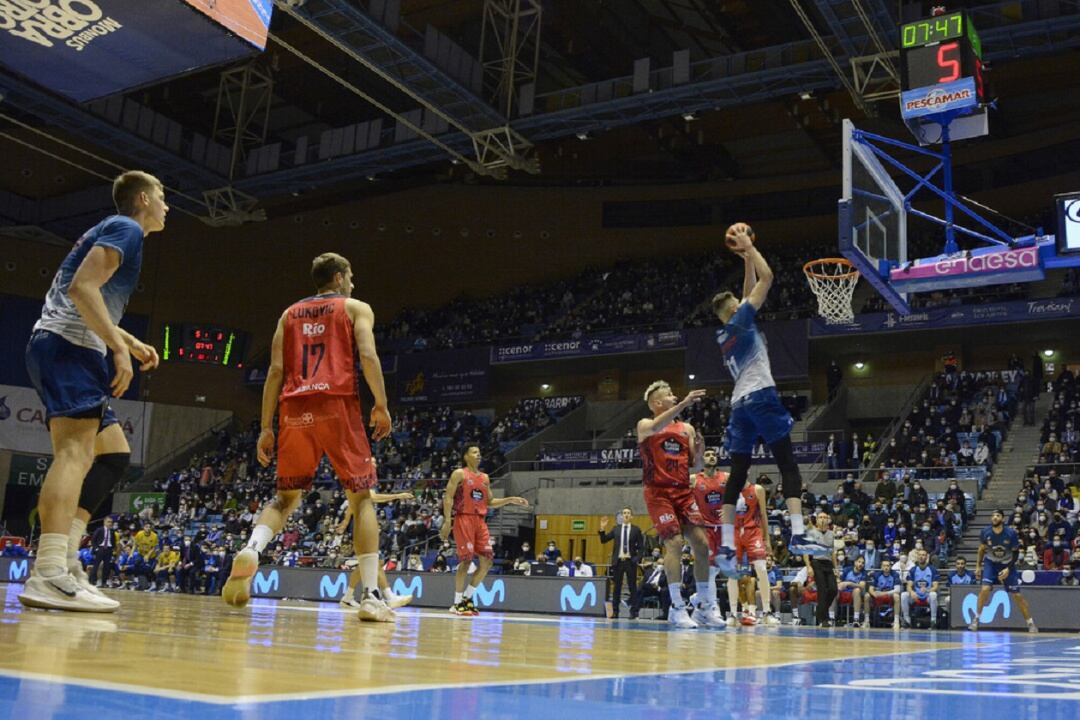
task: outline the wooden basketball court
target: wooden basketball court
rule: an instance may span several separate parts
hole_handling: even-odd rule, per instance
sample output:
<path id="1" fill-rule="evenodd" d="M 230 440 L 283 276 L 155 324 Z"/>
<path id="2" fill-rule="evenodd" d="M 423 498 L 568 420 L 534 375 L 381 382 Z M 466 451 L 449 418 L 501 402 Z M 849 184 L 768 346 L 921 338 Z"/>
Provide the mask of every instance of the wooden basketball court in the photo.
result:
<path id="1" fill-rule="evenodd" d="M 124 604 L 116 615 L 81 615 L 25 610 L 16 599 L 22 585 L 5 584 L 0 638 L 0 718 L 193 717 L 369 717 L 371 712 L 391 713 L 390 717 L 551 716 L 692 717 L 697 710 L 746 717 L 790 716 L 825 701 L 839 713 L 853 701 L 876 715 L 898 711 L 915 700 L 929 710 L 961 717 L 1036 701 L 1040 718 L 1076 717 L 1080 707 L 1080 641 L 1074 636 L 789 628 L 672 632 L 665 623 L 488 614 L 464 619 L 439 611 L 404 609 L 396 624 L 361 624 L 352 612 L 331 604 L 258 600 L 242 612 L 226 607 L 218 598 L 127 592 L 113 594 Z M 984 686 L 988 663 L 996 668 L 992 687 Z"/>

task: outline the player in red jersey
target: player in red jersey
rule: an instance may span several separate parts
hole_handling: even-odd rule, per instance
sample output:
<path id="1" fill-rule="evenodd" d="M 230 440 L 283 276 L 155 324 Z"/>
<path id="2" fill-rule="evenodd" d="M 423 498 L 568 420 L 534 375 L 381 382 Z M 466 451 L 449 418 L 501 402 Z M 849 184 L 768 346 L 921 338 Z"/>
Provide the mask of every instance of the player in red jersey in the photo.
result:
<path id="1" fill-rule="evenodd" d="M 768 532 L 767 500 L 764 488 L 751 481 L 741 491 L 736 504 L 736 563 L 751 566 L 756 577 L 761 600 L 764 624 L 768 626 L 780 626 L 780 620 L 772 614 L 767 565 L 766 560 L 772 553 Z M 752 626 L 758 624 L 755 610 L 752 606 L 744 609 L 744 613 L 741 621 L 743 625 Z M 738 597 L 738 579 L 729 577 L 728 582 L 729 598 Z"/>
<path id="2" fill-rule="evenodd" d="M 443 541 L 447 540 L 452 528 L 459 561 L 455 577 L 455 598 L 449 612 L 460 615 L 476 616 L 480 613 L 471 599 L 492 566 L 493 554 L 491 540 L 485 519 L 489 508 L 496 509 L 510 504 L 528 508 L 528 501 L 520 497 L 491 498 L 489 475 L 478 471 L 481 459 L 480 447 L 468 446 L 462 457 L 465 466 L 454 471 L 448 481 L 443 498 L 444 522 L 439 534 Z M 478 567 L 467 587 L 468 569 L 473 559 L 478 557 Z"/>
<path id="3" fill-rule="evenodd" d="M 719 454 L 717 448 L 705 448 L 703 455 L 703 469 L 692 477 L 691 488 L 707 538 L 709 550 L 709 583 L 704 602 L 719 611 L 717 604 L 716 577 L 719 571 L 712 563 L 721 544 L 720 524 L 724 490 L 729 474 L 718 469 Z M 698 598 L 699 604 L 703 598 Z"/>
<path id="4" fill-rule="evenodd" d="M 359 617 L 363 620 L 390 622 L 395 614 L 378 596 L 378 524 L 370 492 L 376 486 L 376 468 L 363 424 L 358 391 L 357 357 L 375 401 L 370 416 L 376 442 L 387 436 L 391 429 L 383 376 L 373 334 L 374 315 L 370 305 L 350 298 L 353 289 L 351 265 L 345 258 L 332 252 L 314 258 L 311 273 L 318 294 L 293 304 L 281 315 L 272 341 L 271 362 L 263 390 L 261 428 L 257 449 L 259 462 L 265 467 L 271 463 L 275 440 L 272 423 L 280 401 L 277 476 L 277 494 L 260 515 L 246 547 L 235 557 L 230 577 L 221 590 L 226 603 L 241 608 L 249 601 L 251 580 L 258 567 L 259 555 L 299 504 L 303 492 L 311 488 L 319 461 L 326 453 L 345 491 L 355 519 L 353 538 L 363 589 Z"/>
<path id="5" fill-rule="evenodd" d="M 668 620 L 678 628 L 691 629 L 702 623 L 715 627 L 723 627 L 723 621 L 715 606 L 709 607 L 707 603 L 711 583 L 715 597 L 715 585 L 709 581 L 709 548 L 701 517 L 690 486 L 691 451 L 696 465 L 700 465 L 705 445 L 691 425 L 677 419 L 678 414 L 705 395 L 705 390 L 692 390 L 682 401 L 677 401 L 668 383 L 657 380 L 645 390 L 644 399 L 654 416 L 643 418 L 637 424 L 637 436 L 643 471 L 644 499 L 654 526 L 665 546 L 664 563 L 672 605 Z M 684 537 L 690 544 L 694 554 L 694 570 L 699 606 L 695 608 L 697 620 L 691 618 L 681 594 L 681 560 Z"/>

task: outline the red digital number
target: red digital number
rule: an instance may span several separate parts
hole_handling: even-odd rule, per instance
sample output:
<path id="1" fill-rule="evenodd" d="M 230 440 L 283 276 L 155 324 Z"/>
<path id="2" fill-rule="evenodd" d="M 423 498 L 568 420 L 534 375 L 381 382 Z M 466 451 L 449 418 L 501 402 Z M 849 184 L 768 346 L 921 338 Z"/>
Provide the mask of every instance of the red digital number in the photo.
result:
<path id="1" fill-rule="evenodd" d="M 940 69 L 948 73 L 938 79 L 938 83 L 952 82 L 960 78 L 961 74 L 961 63 L 959 59 L 951 59 L 947 58 L 947 54 L 952 53 L 959 50 L 959 42 L 953 42 L 939 46 L 937 56 L 937 62 Z"/>

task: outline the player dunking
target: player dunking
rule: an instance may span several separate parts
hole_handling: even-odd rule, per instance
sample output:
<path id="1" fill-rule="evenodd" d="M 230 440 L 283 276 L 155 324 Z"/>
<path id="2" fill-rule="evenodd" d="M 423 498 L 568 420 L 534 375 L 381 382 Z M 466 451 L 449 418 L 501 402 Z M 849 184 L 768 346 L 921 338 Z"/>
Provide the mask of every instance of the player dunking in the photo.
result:
<path id="1" fill-rule="evenodd" d="M 311 488 L 319 461 L 326 453 L 345 491 L 354 517 L 353 541 L 363 588 L 358 615 L 361 620 L 392 622 L 395 613 L 377 596 L 379 528 L 370 492 L 376 485 L 376 469 L 362 420 L 355 361 L 358 355 L 363 374 L 375 400 L 370 416 L 376 442 L 387 436 L 391 429 L 383 376 L 373 334 L 374 315 L 370 305 L 351 298 L 353 272 L 347 259 L 334 253 L 326 253 L 314 258 L 311 273 L 318 294 L 293 304 L 281 315 L 272 341 L 271 362 L 263 390 L 261 429 L 257 447 L 258 461 L 265 467 L 270 464 L 274 446 L 273 418 L 280 402 L 276 497 L 264 508 L 245 548 L 235 556 L 230 576 L 221 591 L 226 603 L 241 608 L 249 601 L 252 577 L 257 570 L 259 556 L 298 505 L 303 491 Z"/>
<path id="2" fill-rule="evenodd" d="M 982 587 L 978 597 L 976 613 L 968 628 L 972 631 L 978 631 L 979 618 L 990 597 L 993 584 L 1001 583 L 1005 589 L 1015 600 L 1027 624 L 1028 631 L 1034 633 L 1038 632 L 1031 616 L 1029 607 L 1025 598 L 1020 594 L 1018 574 L 1016 570 L 1017 553 L 1020 547 L 1020 538 L 1014 529 L 1004 524 L 1004 513 L 1000 510 L 995 510 L 991 517 L 991 526 L 984 529 L 981 534 L 976 565 L 982 568 Z"/>
<path id="3" fill-rule="evenodd" d="M 823 557 L 831 555 L 832 549 L 807 540 L 801 503 L 802 479 L 795 459 L 790 436 L 793 420 L 781 402 L 771 372 L 767 348 L 755 322 L 756 313 L 764 303 L 773 280 L 773 272 L 754 244 L 754 236 L 748 224 L 736 223 L 727 229 L 725 243 L 744 260 L 743 298 L 741 302 L 730 292 L 719 293 L 712 300 L 713 311 L 725 325 L 716 333 L 725 364 L 735 380 L 726 442 L 731 458 L 730 478 L 726 486 L 722 516 L 723 543 L 715 562 L 725 575 L 733 577 L 737 575 L 735 523 L 736 504 L 747 480 L 754 443 L 761 436 L 772 452 L 782 476 L 782 490 L 790 517 L 792 532 L 790 547 L 792 553 Z"/>
<path id="4" fill-rule="evenodd" d="M 447 541 L 452 528 L 459 561 L 455 576 L 455 598 L 449 612 L 459 615 L 474 616 L 480 613 L 471 599 L 493 564 L 493 549 L 485 518 L 489 508 L 495 509 L 508 505 L 528 507 L 528 502 L 520 497 L 491 498 L 489 475 L 478 470 L 481 460 L 480 447 L 468 446 L 462 456 L 464 466 L 451 474 L 444 493 L 443 504 L 444 523 L 440 531 L 440 539 Z M 473 559 L 478 557 L 478 568 L 469 582 L 468 569 Z"/>
<path id="5" fill-rule="evenodd" d="M 681 401 L 677 401 L 668 383 L 657 380 L 645 390 L 644 399 L 654 416 L 639 420 L 636 430 L 643 472 L 643 490 L 645 502 L 655 529 L 665 546 L 664 563 L 672 605 L 668 620 L 678 628 L 693 629 L 703 623 L 712 627 L 725 627 L 716 605 L 715 581 L 710 578 L 708 540 L 702 525 L 703 521 L 690 486 L 691 452 L 696 464 L 700 464 L 705 445 L 691 425 L 676 419 L 681 412 L 706 394 L 704 390 L 693 390 Z M 695 618 L 691 618 L 682 596 L 678 579 L 682 577 L 681 559 L 684 536 L 693 549 L 697 602 Z"/>
<path id="6" fill-rule="evenodd" d="M 130 448 L 108 399 L 124 395 L 133 377 L 130 355 L 140 361 L 142 371 L 158 366 L 158 353 L 117 326 L 139 281 L 144 237 L 164 228 L 167 211 L 161 181 L 145 172 L 128 171 L 115 178 L 112 193 L 117 212 L 85 233 L 66 256 L 55 276 L 26 349 L 27 371 L 45 407 L 54 460 L 46 474 L 38 505 L 42 529 L 36 563 L 19 599 L 25 606 L 41 608 L 93 612 L 114 612 L 119 604 L 96 589 L 86 578 L 76 555 L 87 521 L 118 483 L 130 459 Z M 115 370 L 110 383 L 105 354 L 111 352 Z"/>

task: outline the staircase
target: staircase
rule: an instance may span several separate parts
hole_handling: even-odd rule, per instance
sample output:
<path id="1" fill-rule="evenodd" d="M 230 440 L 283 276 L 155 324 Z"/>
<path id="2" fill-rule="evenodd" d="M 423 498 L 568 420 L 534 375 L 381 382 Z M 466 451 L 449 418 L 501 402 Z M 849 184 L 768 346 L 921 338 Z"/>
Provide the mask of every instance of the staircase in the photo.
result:
<path id="1" fill-rule="evenodd" d="M 957 545 L 956 554 L 966 556 L 973 563 L 980 542 L 979 537 L 983 529 L 989 526 L 992 512 L 999 508 L 1011 513 L 1026 469 L 1037 462 L 1041 425 L 1038 421 L 1035 426 L 1026 427 L 1014 419 L 1012 429 L 1004 443 L 986 487 L 977 505 L 977 511 Z M 1046 417 L 1053 399 L 1052 394 L 1044 392 L 1036 404 L 1036 419 Z"/>

